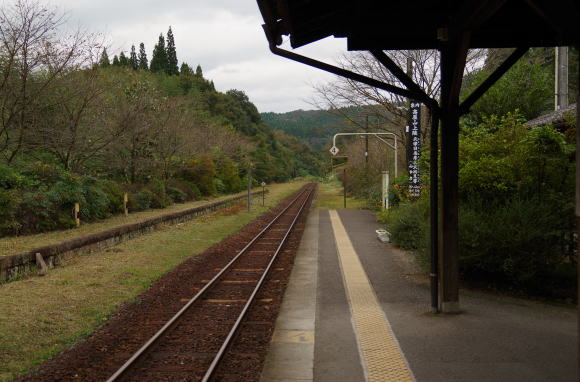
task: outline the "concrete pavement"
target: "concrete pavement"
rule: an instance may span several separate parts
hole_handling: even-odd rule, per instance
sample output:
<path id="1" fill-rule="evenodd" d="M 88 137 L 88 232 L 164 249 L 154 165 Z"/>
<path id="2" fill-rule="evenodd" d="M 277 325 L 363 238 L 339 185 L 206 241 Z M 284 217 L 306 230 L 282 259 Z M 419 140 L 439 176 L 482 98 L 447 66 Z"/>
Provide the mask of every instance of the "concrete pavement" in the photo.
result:
<path id="1" fill-rule="evenodd" d="M 462 315 L 433 315 L 429 313 L 429 291 L 427 285 L 414 281 L 417 277 L 405 254 L 376 239 L 375 229 L 380 228 L 371 212 L 352 210 L 334 212 L 313 210 L 310 214 L 302 243 L 281 313 L 263 374 L 263 382 L 286 381 L 338 381 L 393 380 L 394 370 L 405 374 L 404 367 L 419 382 L 444 381 L 577 381 L 576 314 L 574 310 L 510 298 L 463 292 L 461 296 Z M 390 340 L 373 341 L 373 337 L 387 338 L 389 327 L 394 337 L 393 344 L 382 348 L 395 353 L 377 358 L 377 346 Z M 366 314 L 383 317 L 384 321 L 373 325 L 369 335 Z M 341 225 L 347 234 L 339 234 Z M 401 357 L 395 364 L 392 357 Z M 375 314 L 378 305 L 381 315 Z M 357 273 L 350 273 L 349 266 Z"/>

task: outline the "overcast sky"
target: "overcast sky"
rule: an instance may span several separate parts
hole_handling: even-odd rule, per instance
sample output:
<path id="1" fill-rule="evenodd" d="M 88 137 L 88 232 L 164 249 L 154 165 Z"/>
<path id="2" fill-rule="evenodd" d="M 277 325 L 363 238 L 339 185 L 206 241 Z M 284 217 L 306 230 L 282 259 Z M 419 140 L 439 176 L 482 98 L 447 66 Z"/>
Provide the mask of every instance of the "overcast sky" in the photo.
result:
<path id="1" fill-rule="evenodd" d="M 101 32 L 106 35 L 111 48 L 110 56 L 123 50 L 129 51 L 132 44 L 138 45 L 144 41 L 149 59 L 160 32 L 165 35 L 170 24 L 174 33 L 179 62 L 185 61 L 195 68 L 196 64 L 201 64 L 206 78 L 213 80 L 218 90 L 225 91 L 233 88 L 245 91 L 261 112 L 272 111 L 281 112 L 299 109 L 313 109 L 306 101 L 312 98 L 312 84 L 329 81 L 333 77 L 318 70 L 271 54 L 261 26 L 263 22 L 255 0 L 140 0 L 51 0 L 51 4 L 68 13 L 69 23 L 74 26 L 78 25 L 92 32 Z M 345 49 L 345 40 L 331 38 L 298 51 L 331 62 Z"/>

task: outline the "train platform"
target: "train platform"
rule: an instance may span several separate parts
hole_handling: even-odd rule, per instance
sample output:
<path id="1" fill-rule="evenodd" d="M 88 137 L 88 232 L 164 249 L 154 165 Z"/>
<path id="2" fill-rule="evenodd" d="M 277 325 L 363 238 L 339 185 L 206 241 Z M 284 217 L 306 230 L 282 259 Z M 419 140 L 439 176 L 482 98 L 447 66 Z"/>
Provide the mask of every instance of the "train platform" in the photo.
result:
<path id="1" fill-rule="evenodd" d="M 578 381 L 576 329 L 577 321 L 575 310 L 518 299 L 462 290 L 461 301 L 462 313 L 457 315 L 435 315 L 430 313 L 428 283 L 405 253 L 377 240 L 375 230 L 381 228 L 371 212 L 355 210 L 311 210 L 305 230 L 262 374 L 261 382 L 412 381 L 426 382 L 437 381 Z"/>

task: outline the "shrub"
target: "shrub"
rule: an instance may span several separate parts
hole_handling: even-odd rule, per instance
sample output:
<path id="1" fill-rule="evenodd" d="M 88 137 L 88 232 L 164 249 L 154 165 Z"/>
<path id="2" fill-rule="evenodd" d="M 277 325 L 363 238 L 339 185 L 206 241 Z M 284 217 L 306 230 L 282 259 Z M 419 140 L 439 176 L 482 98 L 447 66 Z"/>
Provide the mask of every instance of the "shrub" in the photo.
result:
<path id="1" fill-rule="evenodd" d="M 21 201 L 18 196 L 18 192 L 14 190 L 0 190 L 0 234 L 5 235 L 17 234 L 22 225 L 17 219 L 17 212 Z"/>
<path id="2" fill-rule="evenodd" d="M 194 200 L 199 196 L 199 190 L 197 190 L 197 196 L 195 190 L 191 187 L 190 183 L 173 179 L 168 182 L 168 193 L 170 192 L 170 188 L 176 189 L 185 194 L 185 201 Z M 170 195 L 173 200 L 173 197 L 170 193 Z"/>
<path id="3" fill-rule="evenodd" d="M 225 193 L 228 191 L 226 186 L 223 181 L 217 178 L 216 177 L 213 181 L 215 190 L 219 193 Z"/>
<path id="4" fill-rule="evenodd" d="M 24 181 L 24 177 L 12 168 L 8 166 L 4 165 L 0 165 L 0 189 L 8 190 L 17 188 L 21 187 Z"/>
<path id="5" fill-rule="evenodd" d="M 168 187 L 167 192 L 168 196 L 175 202 L 178 203 L 182 203 L 188 200 L 188 196 L 186 193 L 179 189 L 175 187 Z"/>
<path id="6" fill-rule="evenodd" d="M 188 195 L 192 195 L 191 199 L 194 200 L 199 200 L 202 198 L 202 194 L 200 190 L 196 184 L 192 182 L 184 180 L 180 180 L 180 184 L 181 183 L 186 186 L 189 190 Z"/>
<path id="7" fill-rule="evenodd" d="M 164 208 L 172 204 L 172 201 L 166 192 L 165 187 L 162 181 L 158 179 L 155 179 L 148 184 L 147 188 L 151 191 L 152 195 L 151 202 L 151 208 Z"/>
<path id="8" fill-rule="evenodd" d="M 566 263 L 566 257 L 573 256 L 574 241 L 572 236 L 564 233 L 573 229 L 574 223 L 572 206 L 551 201 L 514 199 L 502 205 L 498 205 L 493 208 L 485 208 L 485 204 L 462 206 L 460 213 L 460 272 L 464 279 L 487 282 L 492 284 L 506 286 L 520 290 L 526 290 L 538 294 L 545 288 L 544 281 L 562 264 Z"/>
<path id="9" fill-rule="evenodd" d="M 391 238 L 393 242 L 402 248 L 418 251 L 420 254 L 425 255 L 428 248 L 429 238 L 429 211 L 426 197 L 418 202 L 402 202 L 399 207 L 380 212 L 378 220 L 386 224 L 386 228 L 391 234 Z"/>
<path id="10" fill-rule="evenodd" d="M 178 177 L 186 181 L 191 182 L 196 184 L 203 195 L 214 195 L 218 192 L 215 187 L 214 180 L 216 176 L 216 166 L 213 160 L 208 156 L 201 156 L 201 157 L 188 162 L 183 169 L 179 172 Z"/>
<path id="11" fill-rule="evenodd" d="M 111 214 L 124 213 L 124 193 L 125 193 L 119 184 L 113 181 L 109 180 L 101 180 L 97 183 L 97 187 L 106 195 L 108 202 L 108 210 Z"/>
<path id="12" fill-rule="evenodd" d="M 153 193 L 147 189 L 142 189 L 142 190 L 130 195 L 129 200 L 129 209 L 132 211 L 140 211 L 145 210 L 151 208 L 151 204 L 154 197 Z"/>

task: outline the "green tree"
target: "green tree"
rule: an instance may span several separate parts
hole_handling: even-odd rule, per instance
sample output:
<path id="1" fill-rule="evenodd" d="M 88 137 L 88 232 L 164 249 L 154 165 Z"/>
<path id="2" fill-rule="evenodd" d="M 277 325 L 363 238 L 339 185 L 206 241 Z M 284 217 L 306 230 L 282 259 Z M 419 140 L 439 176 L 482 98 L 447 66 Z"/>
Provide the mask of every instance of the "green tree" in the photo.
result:
<path id="1" fill-rule="evenodd" d="M 201 66 L 198 64 L 196 68 L 195 75 L 200 78 L 203 78 L 203 74 Z"/>
<path id="2" fill-rule="evenodd" d="M 483 122 L 483 117 L 493 115 L 504 116 L 518 109 L 526 120 L 535 118 L 548 109 L 553 101 L 553 66 L 545 63 L 544 50 L 532 50 L 517 63 L 482 97 L 474 104 L 468 118 L 477 124 Z M 464 90 L 461 95 L 466 96 L 489 76 L 490 72 L 484 68 L 466 81 L 469 85 Z M 493 64 L 487 65 L 493 68 Z"/>
<path id="3" fill-rule="evenodd" d="M 121 66 L 119 58 L 116 54 L 113 59 L 112 64 L 114 66 Z"/>
<path id="4" fill-rule="evenodd" d="M 119 56 L 119 65 L 125 67 L 130 66 L 130 64 L 129 60 L 125 54 L 124 52 L 121 52 Z"/>
<path id="5" fill-rule="evenodd" d="M 151 60 L 150 69 L 153 72 L 167 72 L 168 66 L 168 58 L 166 48 L 164 34 L 160 34 L 158 42 L 155 46 L 153 51 L 153 55 Z"/>
<path id="6" fill-rule="evenodd" d="M 149 69 L 148 60 L 144 44 L 142 41 L 140 44 L 138 62 L 138 68 L 142 70 L 147 70 Z"/>
<path id="7" fill-rule="evenodd" d="M 189 76 L 193 75 L 193 71 L 192 69 L 187 63 L 183 62 L 181 65 L 180 72 L 181 75 L 189 75 Z"/>
<path id="8" fill-rule="evenodd" d="M 99 62 L 99 66 L 103 68 L 106 67 L 110 66 L 110 61 L 107 52 L 106 48 L 103 48 L 103 49 Z"/>
<path id="9" fill-rule="evenodd" d="M 138 60 L 136 52 L 135 45 L 132 45 L 129 60 L 129 64 L 133 70 L 137 70 L 138 68 Z"/>
<path id="10" fill-rule="evenodd" d="M 167 35 L 167 46 L 166 50 L 167 54 L 167 64 L 166 73 L 169 75 L 179 75 L 178 61 L 176 52 L 176 48 L 175 44 L 174 37 L 171 27 L 170 26 Z"/>

